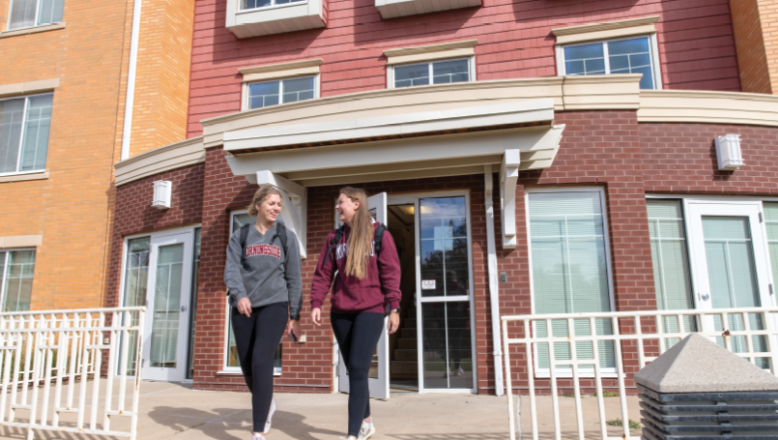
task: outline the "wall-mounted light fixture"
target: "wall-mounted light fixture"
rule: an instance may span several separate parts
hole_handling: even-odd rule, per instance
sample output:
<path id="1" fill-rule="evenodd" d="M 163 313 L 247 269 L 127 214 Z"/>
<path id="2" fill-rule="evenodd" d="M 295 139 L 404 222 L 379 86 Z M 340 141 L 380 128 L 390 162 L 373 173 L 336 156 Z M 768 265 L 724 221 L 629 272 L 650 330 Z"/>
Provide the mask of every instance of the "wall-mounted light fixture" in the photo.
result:
<path id="1" fill-rule="evenodd" d="M 736 134 L 726 134 L 726 135 L 715 137 L 715 144 L 719 170 L 735 170 L 744 165 L 741 154 L 740 139 L 740 135 Z"/>
<path id="2" fill-rule="evenodd" d="M 159 209 L 167 209 L 171 207 L 171 203 L 172 183 L 169 181 L 154 181 L 154 193 L 152 203 L 150 205 Z"/>

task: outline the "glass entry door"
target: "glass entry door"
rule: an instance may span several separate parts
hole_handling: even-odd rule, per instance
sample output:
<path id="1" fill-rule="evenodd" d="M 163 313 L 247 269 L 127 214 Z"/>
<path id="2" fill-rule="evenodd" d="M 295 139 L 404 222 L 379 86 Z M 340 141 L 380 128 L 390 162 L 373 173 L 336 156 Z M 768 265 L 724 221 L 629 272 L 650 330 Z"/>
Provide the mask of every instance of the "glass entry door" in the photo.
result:
<path id="1" fill-rule="evenodd" d="M 773 306 L 770 290 L 769 263 L 763 230 L 759 204 L 694 203 L 689 201 L 688 206 L 691 246 L 693 253 L 699 257 L 694 260 L 696 287 L 696 304 L 698 309 L 716 309 Z M 746 316 L 729 315 L 727 324 L 722 322 L 720 317 L 713 316 L 704 324 L 709 328 L 720 329 L 745 330 L 745 318 L 752 330 L 763 330 L 766 324 L 757 313 Z M 742 353 L 748 349 L 744 337 L 733 337 L 731 342 L 733 351 Z M 766 342 L 763 337 L 755 336 L 752 344 L 756 352 L 764 351 Z M 759 359 L 763 365 L 768 359 Z M 722 338 L 717 338 L 722 345 Z"/>
<path id="2" fill-rule="evenodd" d="M 385 318 L 384 326 L 379 340 L 375 350 L 368 377 L 370 396 L 376 398 L 389 399 L 390 395 L 389 380 L 389 339 L 386 325 L 388 320 Z M 380 193 L 368 198 L 369 211 L 374 220 L 385 225 L 388 225 L 387 206 L 387 193 Z M 339 350 L 338 353 L 339 360 L 338 364 L 339 392 L 348 393 L 350 384 L 346 366 Z M 339 225 L 336 219 L 336 226 L 340 228 L 340 223 Z"/>
<path id="3" fill-rule="evenodd" d="M 467 197 L 462 195 L 445 197 L 421 197 L 416 200 L 417 244 L 417 291 L 421 294 L 416 296 L 417 335 L 419 392 L 435 392 L 454 390 L 472 390 L 475 386 L 475 380 L 472 343 L 473 333 L 471 302 L 471 266 Z"/>
<path id="4" fill-rule="evenodd" d="M 143 343 L 142 366 L 142 379 L 172 381 L 184 381 L 186 374 L 188 349 L 190 299 L 192 276 L 191 271 L 192 267 L 193 237 L 191 232 L 160 236 L 152 236 L 146 301 L 146 335 Z"/>

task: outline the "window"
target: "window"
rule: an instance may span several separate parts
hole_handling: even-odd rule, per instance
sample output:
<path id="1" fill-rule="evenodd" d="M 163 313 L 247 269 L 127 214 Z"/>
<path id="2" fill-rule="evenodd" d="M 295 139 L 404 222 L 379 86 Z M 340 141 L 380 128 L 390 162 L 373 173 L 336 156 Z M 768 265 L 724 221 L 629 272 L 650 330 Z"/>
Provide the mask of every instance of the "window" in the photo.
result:
<path id="1" fill-rule="evenodd" d="M 392 70 L 394 79 L 393 84 L 394 88 L 408 87 L 433 84 L 441 84 L 472 81 L 470 57 L 463 59 L 438 61 L 434 62 L 406 65 L 395 66 Z"/>
<path id="2" fill-rule="evenodd" d="M 263 82 L 247 84 L 247 109 L 254 109 L 286 103 L 301 101 L 315 98 L 317 94 L 316 76 L 305 77 Z"/>
<path id="3" fill-rule="evenodd" d="M 0 252 L 0 295 L 2 298 L 2 308 L 3 312 L 20 312 L 30 310 L 30 305 L 33 279 L 35 262 L 35 250 L 16 250 L 14 251 L 4 251 Z"/>
<path id="4" fill-rule="evenodd" d="M 27 28 L 61 22 L 63 14 L 64 0 L 12 0 L 8 30 L 14 30 Z"/>
<path id="5" fill-rule="evenodd" d="M 615 74 L 643 74 L 640 84 L 641 89 L 656 89 L 655 66 L 659 64 L 652 48 L 651 36 L 589 43 L 561 47 L 563 64 L 559 67 L 562 75 L 592 75 Z"/>
<path id="6" fill-rule="evenodd" d="M 151 237 L 147 236 L 127 240 L 127 254 L 125 262 L 125 275 L 123 301 L 122 307 L 131 307 L 146 306 L 147 289 L 147 285 L 149 273 L 149 265 L 151 246 Z M 136 375 L 137 355 L 136 350 L 129 350 L 127 375 Z M 128 347 L 135 347 L 137 344 L 137 333 L 133 332 L 129 334 Z M 131 318 L 131 325 L 138 325 L 139 319 L 139 313 L 133 312 Z"/>
<path id="7" fill-rule="evenodd" d="M 226 309 L 227 313 L 226 320 L 228 337 L 226 346 L 225 367 L 228 370 L 233 370 L 240 367 L 240 363 L 236 344 L 231 323 L 231 314 L 229 304 Z M 255 218 L 248 215 L 247 211 L 237 211 L 232 213 L 231 220 L 230 235 L 243 226 L 243 225 L 255 222 Z M 274 375 L 281 375 L 282 371 L 282 363 L 283 335 L 274 357 Z M 279 215 L 278 221 L 282 222 Z"/>
<path id="8" fill-rule="evenodd" d="M 596 188 L 579 191 L 541 192 L 528 192 L 527 199 L 534 312 L 538 314 L 555 314 L 606 312 L 612 311 L 608 246 L 605 221 L 603 192 Z M 602 368 L 615 368 L 615 355 L 613 342 L 599 342 L 599 355 Z M 538 369 L 547 371 L 549 367 L 548 344 L 538 344 Z M 556 360 L 571 360 L 570 343 L 553 343 Z M 578 359 L 595 359 L 592 344 L 578 343 L 576 347 Z M 568 335 L 567 320 L 553 320 L 551 332 L 554 336 L 563 337 Z M 574 321 L 576 335 L 592 335 L 589 320 L 583 319 Z M 595 323 L 597 335 L 612 334 L 610 320 L 598 319 Z M 544 322 L 535 322 L 538 335 L 546 336 L 548 330 Z M 571 368 L 558 368 L 563 373 Z M 582 370 L 593 368 L 582 365 Z"/>
<path id="9" fill-rule="evenodd" d="M 12 99 L 0 100 L 0 175 L 41 171 L 45 171 L 53 98 L 53 94 L 44 94 Z"/>
<path id="10" fill-rule="evenodd" d="M 242 0 L 241 5 L 241 9 L 243 10 L 276 6 L 293 3 L 303 2 L 307 0 Z"/>

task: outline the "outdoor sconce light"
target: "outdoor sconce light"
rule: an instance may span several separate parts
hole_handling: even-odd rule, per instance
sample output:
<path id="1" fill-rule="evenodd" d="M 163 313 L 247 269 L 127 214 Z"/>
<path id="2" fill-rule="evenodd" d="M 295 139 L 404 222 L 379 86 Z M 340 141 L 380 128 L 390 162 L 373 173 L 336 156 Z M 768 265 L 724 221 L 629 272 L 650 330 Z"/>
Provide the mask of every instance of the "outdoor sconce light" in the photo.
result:
<path id="1" fill-rule="evenodd" d="M 172 183 L 169 181 L 154 181 L 154 190 L 153 199 L 151 205 L 152 206 L 159 209 L 167 209 L 171 207 L 171 203 Z"/>
<path id="2" fill-rule="evenodd" d="M 726 135 L 715 137 L 715 144 L 719 170 L 735 170 L 744 165 L 742 158 L 740 144 L 740 135 L 736 134 L 726 134 Z"/>

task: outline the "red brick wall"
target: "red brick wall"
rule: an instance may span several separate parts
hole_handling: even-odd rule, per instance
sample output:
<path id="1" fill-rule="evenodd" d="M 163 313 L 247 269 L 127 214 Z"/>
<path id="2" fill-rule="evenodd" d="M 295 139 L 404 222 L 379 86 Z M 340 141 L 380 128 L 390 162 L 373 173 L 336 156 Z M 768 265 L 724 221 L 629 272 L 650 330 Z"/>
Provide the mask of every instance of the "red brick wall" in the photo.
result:
<path id="1" fill-rule="evenodd" d="M 656 23 L 664 87 L 672 89 L 719 90 L 740 91 L 737 60 L 728 0 L 623 0 L 601 1 L 567 0 L 538 0 L 515 2 L 504 0 L 484 0 L 482 7 L 382 20 L 372 0 L 328 0 L 328 28 L 318 29 L 239 40 L 224 27 L 226 0 L 205 0 L 196 2 L 190 95 L 188 137 L 198 136 L 202 131 L 199 120 L 240 111 L 241 79 L 238 68 L 321 57 L 321 96 L 328 96 L 386 88 L 386 59 L 382 54 L 385 49 L 423 45 L 477 38 L 476 57 L 478 80 L 542 77 L 556 75 L 553 28 L 656 15 L 662 18 Z"/>
<path id="2" fill-rule="evenodd" d="M 112 242 L 108 296 L 107 301 L 108 307 L 118 306 L 123 254 L 124 253 L 123 238 L 128 235 L 186 225 L 200 223 L 203 203 L 203 180 L 204 164 L 199 164 L 144 178 L 118 187 Z M 153 182 L 158 180 L 167 180 L 172 182 L 171 209 L 161 210 L 150 206 L 153 196 Z"/>

